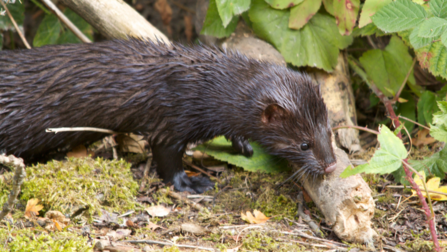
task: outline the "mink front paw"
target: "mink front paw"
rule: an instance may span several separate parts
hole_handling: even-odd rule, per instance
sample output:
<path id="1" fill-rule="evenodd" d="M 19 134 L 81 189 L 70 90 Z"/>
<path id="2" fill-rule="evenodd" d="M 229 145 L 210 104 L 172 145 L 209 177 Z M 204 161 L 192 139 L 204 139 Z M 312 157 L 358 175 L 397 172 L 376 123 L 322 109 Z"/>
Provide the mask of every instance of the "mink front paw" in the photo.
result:
<path id="1" fill-rule="evenodd" d="M 253 154 L 253 149 L 251 145 L 249 144 L 248 140 L 238 137 L 236 137 L 231 139 L 232 143 L 232 147 L 239 153 L 247 157 L 251 157 Z"/>
<path id="2" fill-rule="evenodd" d="M 183 171 L 174 175 L 174 177 L 172 181 L 173 184 L 175 189 L 179 191 L 188 191 L 188 192 L 196 194 L 196 193 L 200 194 L 208 190 L 213 188 L 215 183 L 210 180 L 206 177 L 188 177 L 184 171 Z"/>

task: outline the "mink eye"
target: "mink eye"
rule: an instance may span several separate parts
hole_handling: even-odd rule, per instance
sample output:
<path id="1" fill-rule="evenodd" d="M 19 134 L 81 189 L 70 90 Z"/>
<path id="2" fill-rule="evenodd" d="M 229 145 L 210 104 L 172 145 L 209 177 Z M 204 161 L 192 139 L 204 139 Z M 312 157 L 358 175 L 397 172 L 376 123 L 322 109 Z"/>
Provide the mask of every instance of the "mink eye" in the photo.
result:
<path id="1" fill-rule="evenodd" d="M 308 150 L 310 147 L 309 148 L 309 144 L 306 143 L 302 143 L 300 146 L 301 150 L 304 151 Z"/>

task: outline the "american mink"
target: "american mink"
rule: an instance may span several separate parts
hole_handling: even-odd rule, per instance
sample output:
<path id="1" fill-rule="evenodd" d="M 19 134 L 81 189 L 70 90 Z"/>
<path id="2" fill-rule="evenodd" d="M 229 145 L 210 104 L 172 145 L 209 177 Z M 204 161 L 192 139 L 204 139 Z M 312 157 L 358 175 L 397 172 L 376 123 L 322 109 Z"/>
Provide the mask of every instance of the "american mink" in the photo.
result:
<path id="1" fill-rule="evenodd" d="M 167 182 L 172 182 L 177 190 L 202 193 L 214 184 L 205 177 L 188 178 L 183 169 L 182 156 L 188 143 L 208 140 L 221 134 L 233 140 L 234 146 L 247 155 L 252 152 L 247 140 L 257 141 L 272 154 L 280 156 L 300 165 L 303 173 L 314 175 L 328 173 L 335 169 L 335 158 L 331 143 L 331 129 L 329 125 L 327 110 L 319 90 L 307 75 L 279 66 L 251 59 L 238 53 L 202 46 L 186 47 L 176 43 L 170 47 L 136 39 L 107 41 L 98 43 L 49 46 L 27 50 L 0 51 L 0 148 L 31 161 L 54 149 L 100 140 L 105 134 L 90 132 L 46 133 L 45 129 L 51 127 L 95 127 L 109 129 L 120 132 L 147 132 L 158 174 Z"/>

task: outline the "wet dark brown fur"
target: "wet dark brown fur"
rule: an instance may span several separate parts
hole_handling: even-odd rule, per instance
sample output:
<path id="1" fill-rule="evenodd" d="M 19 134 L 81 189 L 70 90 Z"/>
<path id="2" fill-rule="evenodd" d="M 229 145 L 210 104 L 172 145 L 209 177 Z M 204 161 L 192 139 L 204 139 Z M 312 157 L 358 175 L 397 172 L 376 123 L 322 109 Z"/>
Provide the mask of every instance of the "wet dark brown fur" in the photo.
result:
<path id="1" fill-rule="evenodd" d="M 332 170 L 335 160 L 331 144 L 331 132 L 326 108 L 318 88 L 313 86 L 308 76 L 284 67 L 257 61 L 238 54 L 200 46 L 190 48 L 175 44 L 172 48 L 134 39 L 128 41 L 109 41 L 100 43 L 50 46 L 28 50 L 0 51 L 0 148 L 9 153 L 31 160 L 54 149 L 98 140 L 105 135 L 91 132 L 46 133 L 45 128 L 66 127 L 99 127 L 121 132 L 148 132 L 151 145 L 160 176 L 174 183 L 176 189 L 202 193 L 211 185 L 207 179 L 190 179 L 184 174 L 181 159 L 187 143 L 208 140 L 218 135 L 223 135 L 233 139 L 257 141 L 271 153 L 285 158 L 302 166 L 303 173 L 320 174 Z"/>

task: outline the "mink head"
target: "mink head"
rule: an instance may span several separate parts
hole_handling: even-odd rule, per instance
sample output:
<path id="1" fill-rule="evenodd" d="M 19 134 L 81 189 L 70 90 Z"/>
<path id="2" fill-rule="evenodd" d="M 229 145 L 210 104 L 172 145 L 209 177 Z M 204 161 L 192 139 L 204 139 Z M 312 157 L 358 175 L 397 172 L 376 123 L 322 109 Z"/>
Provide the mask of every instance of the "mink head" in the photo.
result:
<path id="1" fill-rule="evenodd" d="M 262 129 L 264 133 L 260 140 L 261 144 L 267 147 L 271 153 L 285 158 L 301 167 L 301 171 L 306 174 L 313 176 L 332 172 L 335 168 L 336 161 L 331 141 L 331 128 L 329 122 L 327 109 L 323 101 L 319 86 L 313 85 L 312 81 L 309 76 L 288 70 L 274 75 L 269 79 L 280 87 L 265 94 L 260 121 Z"/>

